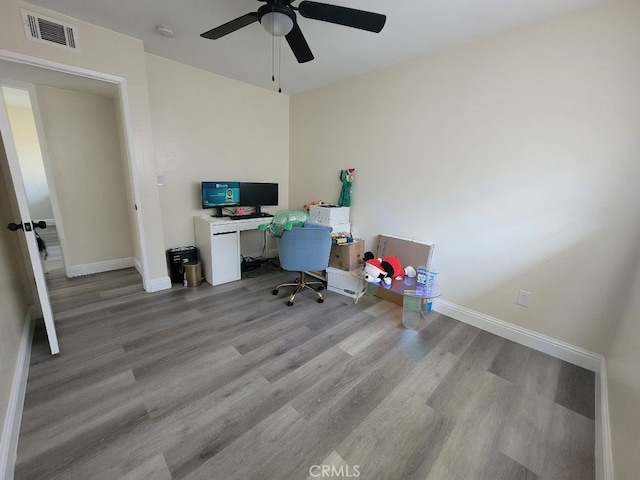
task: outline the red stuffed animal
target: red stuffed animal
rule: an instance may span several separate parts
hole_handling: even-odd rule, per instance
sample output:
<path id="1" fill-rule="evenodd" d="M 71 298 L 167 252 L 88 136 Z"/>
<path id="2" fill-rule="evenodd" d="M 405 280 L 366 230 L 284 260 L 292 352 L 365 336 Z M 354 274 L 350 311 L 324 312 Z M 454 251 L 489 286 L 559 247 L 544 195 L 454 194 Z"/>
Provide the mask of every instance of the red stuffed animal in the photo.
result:
<path id="1" fill-rule="evenodd" d="M 401 279 L 405 276 L 412 278 L 416 276 L 416 272 L 414 268 L 410 266 L 403 268 L 398 258 L 394 256 L 389 256 L 382 258 L 375 258 L 372 252 L 366 252 L 364 257 L 366 262 L 364 269 L 364 280 L 371 283 L 378 283 L 382 280 L 387 285 L 391 285 L 392 278 Z"/>

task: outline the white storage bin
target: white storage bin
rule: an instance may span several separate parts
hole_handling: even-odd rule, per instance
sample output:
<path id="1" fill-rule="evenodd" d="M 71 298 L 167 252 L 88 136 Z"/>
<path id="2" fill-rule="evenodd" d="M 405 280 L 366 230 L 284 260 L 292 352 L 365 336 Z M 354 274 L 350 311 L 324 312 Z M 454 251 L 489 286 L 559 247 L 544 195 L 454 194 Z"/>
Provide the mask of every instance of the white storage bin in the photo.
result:
<path id="1" fill-rule="evenodd" d="M 348 224 L 350 221 L 350 207 L 331 207 L 312 205 L 309 210 L 310 220 L 313 222 L 328 225 L 334 227 L 341 224 Z"/>
<path id="2" fill-rule="evenodd" d="M 362 277 L 362 267 L 355 270 L 347 271 L 331 267 L 326 268 L 327 276 L 327 290 L 347 296 L 354 299 L 355 303 L 365 293 L 366 287 L 366 283 Z"/>

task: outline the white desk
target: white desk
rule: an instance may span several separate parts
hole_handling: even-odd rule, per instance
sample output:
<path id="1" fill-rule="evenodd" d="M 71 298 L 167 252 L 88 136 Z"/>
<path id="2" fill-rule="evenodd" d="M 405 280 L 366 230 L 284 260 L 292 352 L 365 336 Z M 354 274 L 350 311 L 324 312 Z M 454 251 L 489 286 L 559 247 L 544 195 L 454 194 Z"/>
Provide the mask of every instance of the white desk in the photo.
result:
<path id="1" fill-rule="evenodd" d="M 241 279 L 241 263 L 240 232 L 250 230 L 257 230 L 259 225 L 271 222 L 271 217 L 245 219 L 241 220 L 231 220 L 227 218 L 220 218 L 204 215 L 195 218 L 195 243 L 199 251 L 205 280 L 212 285 L 218 285 Z"/>

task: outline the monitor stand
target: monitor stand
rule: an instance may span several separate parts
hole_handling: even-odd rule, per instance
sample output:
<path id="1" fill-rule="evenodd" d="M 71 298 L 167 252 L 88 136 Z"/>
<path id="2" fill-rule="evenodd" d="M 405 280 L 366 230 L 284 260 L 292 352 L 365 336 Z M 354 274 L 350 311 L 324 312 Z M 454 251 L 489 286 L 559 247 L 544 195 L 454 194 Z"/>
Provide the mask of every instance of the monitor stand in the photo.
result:
<path id="1" fill-rule="evenodd" d="M 256 218 L 264 218 L 273 217 L 273 215 L 267 213 L 263 213 L 261 210 L 261 206 L 257 206 L 255 207 L 254 208 L 254 213 L 252 213 L 252 216 Z"/>
<path id="2" fill-rule="evenodd" d="M 226 215 L 223 215 L 223 207 L 214 207 L 214 212 L 212 216 L 213 217 L 223 217 Z"/>

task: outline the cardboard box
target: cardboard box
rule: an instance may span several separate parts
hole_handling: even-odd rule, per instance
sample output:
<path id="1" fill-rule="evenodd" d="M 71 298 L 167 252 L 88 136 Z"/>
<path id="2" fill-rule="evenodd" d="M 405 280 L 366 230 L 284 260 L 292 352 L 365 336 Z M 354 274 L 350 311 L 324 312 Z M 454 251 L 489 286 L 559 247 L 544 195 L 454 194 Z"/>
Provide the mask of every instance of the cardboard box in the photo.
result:
<path id="1" fill-rule="evenodd" d="M 342 244 L 332 244 L 329 261 L 329 266 L 346 271 L 353 270 L 364 265 L 364 259 L 365 245 L 363 240 L 359 239 L 350 243 Z"/>
<path id="2" fill-rule="evenodd" d="M 362 267 L 351 271 L 347 271 L 331 267 L 328 267 L 326 271 L 327 273 L 327 290 L 347 296 L 354 299 L 355 303 L 362 296 L 364 295 L 366 288 L 366 283 L 362 277 Z"/>
<path id="3" fill-rule="evenodd" d="M 379 235 L 376 250 L 376 257 L 395 256 L 399 259 L 403 268 L 409 266 L 416 268 L 420 266 L 424 266 L 429 270 L 430 268 L 434 245 L 417 240 L 381 234 Z M 376 296 L 390 301 L 399 305 L 403 303 L 403 295 L 381 288 L 377 288 Z"/>

